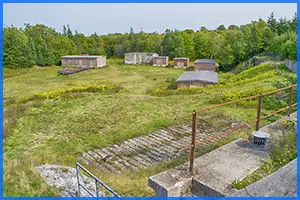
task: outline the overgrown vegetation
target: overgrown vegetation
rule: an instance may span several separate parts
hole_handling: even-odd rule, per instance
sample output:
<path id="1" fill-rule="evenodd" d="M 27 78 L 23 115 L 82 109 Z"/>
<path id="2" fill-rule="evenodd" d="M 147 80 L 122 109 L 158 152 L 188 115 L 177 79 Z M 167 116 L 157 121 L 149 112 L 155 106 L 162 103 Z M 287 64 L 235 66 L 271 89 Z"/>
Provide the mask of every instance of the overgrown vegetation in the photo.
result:
<path id="1" fill-rule="evenodd" d="M 46 185 L 36 172 L 34 167 L 44 164 L 54 164 L 65 165 L 73 167 L 81 153 L 94 148 L 99 148 L 147 133 L 176 123 L 186 123 L 186 120 L 174 121 L 173 118 L 179 115 L 216 104 L 225 101 L 222 95 L 229 90 L 235 98 L 239 98 L 241 89 L 253 92 L 251 88 L 277 88 L 295 83 L 297 75 L 273 64 L 264 64 L 250 69 L 237 75 L 219 73 L 220 84 L 211 86 L 187 89 L 165 90 L 173 95 L 152 95 L 148 93 L 158 88 L 165 88 L 174 83 L 175 77 L 179 77 L 185 69 L 162 68 L 138 65 L 134 66 L 125 66 L 121 60 L 108 60 L 109 68 L 93 69 L 69 76 L 58 76 L 57 71 L 61 67 L 36 67 L 24 69 L 4 69 L 4 135 L 4 192 L 6 196 L 44 196 L 58 194 Z M 147 180 L 148 176 L 185 162 L 187 157 L 172 161 L 163 163 L 147 171 L 119 174 L 105 173 L 92 166 L 87 167 L 109 185 L 122 195 L 141 196 L 153 195 L 153 191 L 147 187 Z M 238 104 L 214 110 L 216 114 L 220 113 L 225 117 L 248 121 L 255 119 L 257 102 L 253 100 L 252 104 Z M 266 101 L 263 105 L 263 115 L 270 113 L 282 105 L 279 101 Z M 262 126 L 269 121 L 263 120 Z M 255 78 L 261 74 L 263 78 Z M 233 135 L 231 139 L 233 139 L 239 135 Z M 231 141 L 229 138 L 225 143 Z"/>
<path id="2" fill-rule="evenodd" d="M 263 178 L 279 169 L 293 160 L 297 157 L 296 134 L 295 130 L 296 122 L 296 118 L 292 121 L 288 121 L 284 120 L 281 122 L 283 127 L 284 131 L 282 136 L 278 136 L 274 138 L 274 145 L 271 151 L 270 158 L 266 160 L 262 166 L 259 169 L 252 173 L 247 175 L 247 177 L 242 180 L 236 180 L 232 183 L 232 187 L 237 189 L 241 189 Z"/>
<path id="3" fill-rule="evenodd" d="M 110 67 L 87 70 L 67 76 L 58 76 L 57 71 L 68 73 L 70 71 L 51 65 L 60 65 L 61 56 L 77 54 L 104 55 L 108 57 L 123 58 L 125 52 L 138 51 L 153 52 L 173 58 L 179 56 L 189 57 L 191 61 L 197 58 L 215 58 L 220 65 L 218 70 L 229 71 L 233 69 L 240 63 L 266 50 L 277 52 L 285 58 L 296 59 L 296 32 L 297 16 L 290 20 L 283 18 L 276 20 L 272 14 L 267 21 L 261 19 L 239 27 L 232 24 L 227 28 L 222 24 L 215 30 L 208 30 L 204 27 L 197 31 L 189 30 L 166 30 L 163 34 L 142 32 L 136 33 L 131 28 L 129 33 L 101 35 L 94 34 L 87 36 L 77 32 L 73 33 L 69 26 L 64 26 L 62 34 L 42 24 L 32 25 L 26 23 L 24 29 L 4 27 L 4 177 L 4 196 L 47 196 L 58 195 L 58 192 L 49 187 L 36 172 L 35 167 L 44 164 L 56 164 L 74 167 L 74 164 L 82 153 L 94 148 L 100 148 L 162 128 L 178 123 L 186 123 L 189 119 L 174 121 L 173 118 L 179 115 L 220 103 L 262 93 L 296 83 L 296 75 L 290 72 L 283 66 L 271 62 L 257 66 L 240 64 L 234 71 L 235 75 L 231 73 L 218 73 L 219 84 L 204 87 L 176 89 L 176 78 L 181 75 L 184 69 L 163 68 L 139 65 L 125 66 L 122 59 L 108 59 L 107 62 Z M 186 156 L 174 160 L 162 163 L 150 169 L 132 173 L 115 174 L 101 171 L 95 166 L 86 166 L 121 195 L 132 196 L 146 196 L 153 195 L 153 191 L 147 186 L 147 177 L 187 161 Z M 252 100 L 220 108 L 214 111 L 216 116 L 237 119 L 241 121 L 250 121 L 256 118 L 257 100 Z M 284 146 L 283 158 L 278 155 L 280 145 L 287 144 L 280 141 L 274 149 L 274 155 L 270 161 L 263 166 L 271 172 L 294 156 L 293 146 Z M 287 105 L 287 99 L 272 96 L 264 98 L 262 115 L 266 115 L 272 111 Z M 239 137 L 245 138 L 248 132 L 238 132 L 211 147 L 215 148 Z M 279 114 L 262 121 L 262 125 L 279 118 Z M 293 99 L 296 103 L 297 89 L 295 89 Z M 288 137 L 289 144 L 293 144 L 294 138 Z M 286 96 L 287 91 L 283 91 L 281 95 Z M 254 174 L 249 179 L 256 179 Z M 235 185 L 246 185 L 242 182 Z M 185 70 L 193 70 L 192 66 Z M 200 155 L 206 152 L 196 152 Z"/>
<path id="4" fill-rule="evenodd" d="M 81 93 L 85 92 L 94 93 L 98 92 L 99 93 L 106 94 L 123 93 L 128 91 L 120 86 L 111 85 L 95 84 L 91 84 L 89 85 L 84 85 L 77 87 L 62 89 L 50 92 L 45 92 L 35 93 L 34 95 L 30 97 L 23 98 L 17 103 L 25 103 L 29 101 L 38 100 L 52 99 L 67 98 L 74 98 L 76 95 L 76 93 Z"/>

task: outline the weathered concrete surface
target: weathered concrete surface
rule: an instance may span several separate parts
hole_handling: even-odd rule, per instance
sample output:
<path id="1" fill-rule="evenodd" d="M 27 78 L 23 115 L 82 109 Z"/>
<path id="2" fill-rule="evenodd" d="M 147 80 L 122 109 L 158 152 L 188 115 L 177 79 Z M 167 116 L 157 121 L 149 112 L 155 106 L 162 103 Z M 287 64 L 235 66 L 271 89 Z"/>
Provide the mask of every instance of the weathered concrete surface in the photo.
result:
<path id="1" fill-rule="evenodd" d="M 60 191 L 60 195 L 63 197 L 73 197 L 78 196 L 78 191 L 77 178 L 76 169 L 65 166 L 55 165 L 44 165 L 36 167 L 37 172 L 42 176 L 45 182 L 54 188 Z M 94 194 L 96 194 L 95 185 L 95 181 L 92 179 L 84 175 L 80 175 L 80 182 Z M 81 190 L 81 195 L 79 196 L 86 197 L 90 197 L 90 195 L 82 189 Z M 99 191 L 99 196 L 105 196 L 104 192 Z"/>
<path id="2" fill-rule="evenodd" d="M 174 197 L 182 196 L 190 190 L 192 181 L 192 174 L 187 171 L 187 167 L 183 165 L 181 166 L 180 166 L 150 177 L 148 180 L 148 185 L 156 192 L 156 196 L 162 197 L 165 196 Z"/>
<path id="3" fill-rule="evenodd" d="M 96 148 L 82 154 L 79 159 L 83 164 L 96 166 L 97 168 L 116 173 L 121 173 L 124 171 L 131 171 L 148 168 L 162 162 L 177 158 L 186 155 L 187 151 L 178 151 L 191 144 L 191 130 L 190 123 L 186 125 L 181 125 L 173 126 L 152 132 L 146 135 L 130 139 L 117 144 L 110 145 L 101 149 Z M 204 117 L 199 121 L 196 133 L 197 140 L 198 139 L 204 140 L 214 135 L 224 131 L 231 127 L 238 126 L 241 122 L 230 118 L 224 118 L 211 114 Z M 210 145 L 228 136 L 229 135 L 223 135 L 203 144 L 197 148 L 200 151 L 205 152 L 209 151 Z"/>
<path id="4" fill-rule="evenodd" d="M 245 188 L 234 193 L 228 196 L 233 197 L 287 197 L 296 197 L 297 193 L 296 190 L 297 181 L 296 180 L 297 174 L 296 176 L 297 170 L 297 159 L 296 159 L 286 165 L 270 175 L 250 185 Z"/>
<path id="5" fill-rule="evenodd" d="M 200 157 L 196 158 L 194 164 L 195 174 L 193 177 L 188 171 L 188 162 L 174 169 L 169 170 L 153 176 L 149 177 L 148 185 L 155 190 L 157 196 L 185 196 L 187 192 L 187 188 L 191 188 L 193 194 L 197 196 L 225 196 L 233 192 L 231 189 L 231 183 L 236 179 L 240 180 L 246 177 L 246 175 L 254 171 L 260 167 L 265 159 L 268 157 L 268 152 L 254 149 L 249 147 L 249 144 L 241 139 L 232 142 L 206 154 Z M 184 184 L 184 188 L 180 187 Z"/>
<path id="6" fill-rule="evenodd" d="M 272 123 L 266 126 L 261 128 L 260 131 L 263 131 L 271 134 L 272 137 L 277 137 L 282 135 L 286 130 L 286 129 L 282 123 L 281 122 L 281 121 L 286 120 L 294 120 L 292 119 L 297 118 L 297 112 L 293 112 L 289 117 L 287 116 L 283 117 L 283 118 Z M 296 130 L 295 131 L 296 133 Z"/>

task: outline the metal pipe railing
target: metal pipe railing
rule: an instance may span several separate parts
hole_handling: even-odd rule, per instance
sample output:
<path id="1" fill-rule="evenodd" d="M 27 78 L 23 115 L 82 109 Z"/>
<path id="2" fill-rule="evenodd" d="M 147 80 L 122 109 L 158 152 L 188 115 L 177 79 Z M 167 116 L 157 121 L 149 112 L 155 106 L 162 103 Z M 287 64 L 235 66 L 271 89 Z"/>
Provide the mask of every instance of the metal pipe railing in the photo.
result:
<path id="1" fill-rule="evenodd" d="M 95 180 L 96 188 L 96 197 L 99 197 L 98 184 L 99 183 L 106 189 L 116 197 L 120 197 L 117 193 L 104 183 L 90 172 L 80 164 L 77 161 L 76 163 L 76 171 L 77 175 L 78 189 L 78 195 L 80 198 L 80 187 L 82 188 L 88 193 L 92 196 L 95 197 L 85 186 L 80 183 L 79 174 L 79 168 L 80 168 Z"/>
<path id="2" fill-rule="evenodd" d="M 256 130 L 260 130 L 260 123 L 261 119 L 266 119 L 266 118 L 283 111 L 288 109 L 288 114 L 290 117 L 292 107 L 296 106 L 297 104 L 298 103 L 292 104 L 293 90 L 297 85 L 298 84 L 294 84 L 294 85 L 289 86 L 261 94 L 256 95 L 236 100 L 229 102 L 227 102 L 213 106 L 212 106 L 198 110 L 193 110 L 193 112 L 191 113 L 185 114 L 175 118 L 173 119 L 176 120 L 190 116 L 192 116 L 192 138 L 191 145 L 184 148 L 179 151 L 187 150 L 191 149 L 190 156 L 190 161 L 189 172 L 193 172 L 195 154 L 196 144 L 196 121 L 197 113 L 198 113 L 228 105 L 255 98 L 258 98 L 257 115 L 256 119 L 247 123 L 237 126 L 226 131 L 220 134 L 217 134 L 205 139 L 206 140 L 201 140 L 199 144 L 201 144 L 211 140 L 217 137 L 231 133 L 236 130 L 241 129 L 247 127 L 251 124 L 257 123 L 256 124 Z M 289 96 L 289 106 L 280 109 L 267 115 L 262 117 L 261 115 L 263 99 L 264 96 L 277 93 L 286 89 L 290 89 Z"/>

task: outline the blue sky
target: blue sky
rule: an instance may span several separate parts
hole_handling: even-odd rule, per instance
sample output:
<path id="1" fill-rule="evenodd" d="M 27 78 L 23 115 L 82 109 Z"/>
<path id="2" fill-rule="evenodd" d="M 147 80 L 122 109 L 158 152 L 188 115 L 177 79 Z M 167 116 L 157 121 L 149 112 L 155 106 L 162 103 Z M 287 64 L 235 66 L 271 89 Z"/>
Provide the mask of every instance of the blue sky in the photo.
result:
<path id="1" fill-rule="evenodd" d="M 119 4 L 121 3 L 109 4 L 100 3 L 94 4 L 74 4 L 28 4 L 3 4 L 3 15 L 4 25 L 13 25 L 17 27 L 23 27 L 24 23 L 36 24 L 41 23 L 56 29 L 58 31 L 62 31 L 63 25 L 69 24 L 72 30 L 78 30 L 78 32 L 89 35 L 95 32 L 100 34 L 129 32 L 131 26 L 136 33 L 142 29 L 146 32 L 157 32 L 162 33 L 166 29 L 181 29 L 179 30 L 190 29 L 197 30 L 202 26 L 212 29 L 217 28 L 221 23 L 227 27 L 231 24 L 239 25 L 248 23 L 252 21 L 257 20 L 261 17 L 266 20 L 270 13 L 274 12 L 276 18 L 285 17 L 292 18 L 297 9 L 297 4 L 293 3 L 284 3 L 264 4 L 260 3 L 246 4 L 244 3 L 238 4 L 205 3 L 191 4 Z"/>

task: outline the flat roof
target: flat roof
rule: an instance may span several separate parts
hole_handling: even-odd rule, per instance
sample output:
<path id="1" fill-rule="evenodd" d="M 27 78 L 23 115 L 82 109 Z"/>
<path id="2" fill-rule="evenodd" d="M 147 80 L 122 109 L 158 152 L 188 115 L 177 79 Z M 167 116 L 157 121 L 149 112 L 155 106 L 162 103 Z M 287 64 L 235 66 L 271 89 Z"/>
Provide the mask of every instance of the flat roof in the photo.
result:
<path id="1" fill-rule="evenodd" d="M 146 52 L 128 52 L 123 54 L 134 54 L 138 53 L 143 54 L 156 54 L 158 53 Z"/>
<path id="2" fill-rule="evenodd" d="M 189 58 L 181 57 L 177 57 L 179 58 L 175 58 L 172 60 L 189 60 Z"/>
<path id="3" fill-rule="evenodd" d="M 203 63 L 216 64 L 216 60 L 208 59 L 199 59 L 194 62 L 195 63 Z"/>
<path id="4" fill-rule="evenodd" d="M 153 58 L 156 59 L 158 58 L 159 59 L 165 59 L 169 57 L 167 56 L 157 56 L 155 57 Z"/>
<path id="5" fill-rule="evenodd" d="M 176 81 L 177 82 L 191 82 L 198 81 L 212 83 L 217 83 L 218 81 L 218 77 L 216 72 L 203 70 L 201 71 L 187 71 L 182 74 Z"/>
<path id="6" fill-rule="evenodd" d="M 73 58 L 78 59 L 82 58 L 89 59 L 93 59 L 101 57 L 107 57 L 105 56 L 97 56 L 95 55 L 91 56 L 87 56 L 73 55 L 69 55 L 61 57 L 64 58 Z"/>

